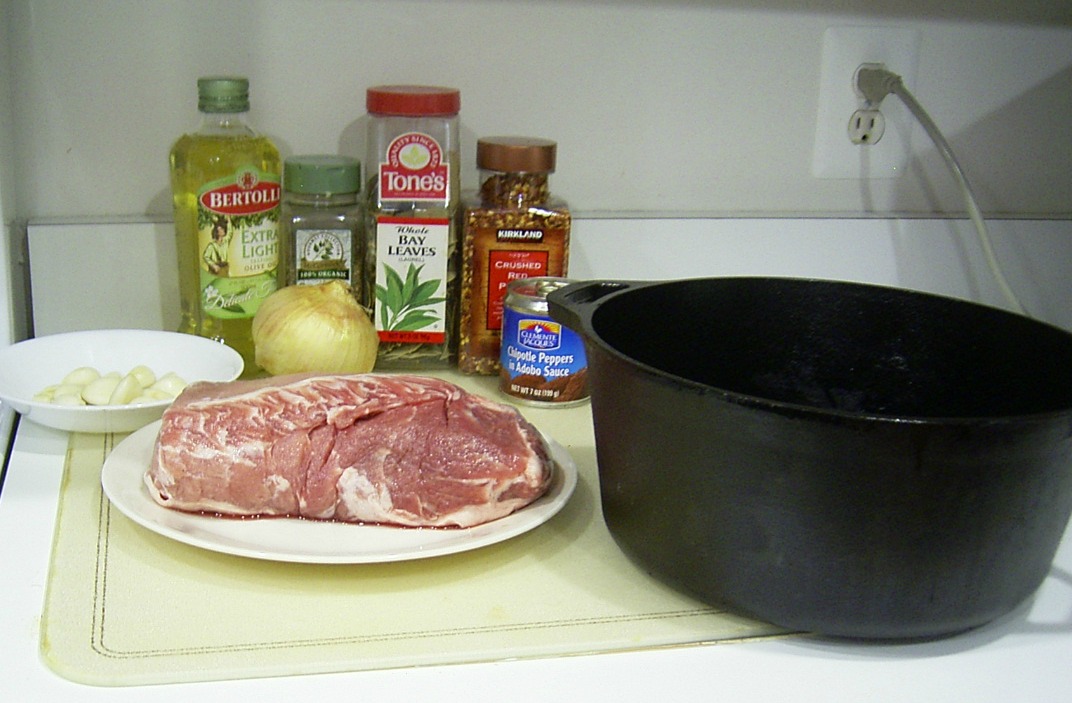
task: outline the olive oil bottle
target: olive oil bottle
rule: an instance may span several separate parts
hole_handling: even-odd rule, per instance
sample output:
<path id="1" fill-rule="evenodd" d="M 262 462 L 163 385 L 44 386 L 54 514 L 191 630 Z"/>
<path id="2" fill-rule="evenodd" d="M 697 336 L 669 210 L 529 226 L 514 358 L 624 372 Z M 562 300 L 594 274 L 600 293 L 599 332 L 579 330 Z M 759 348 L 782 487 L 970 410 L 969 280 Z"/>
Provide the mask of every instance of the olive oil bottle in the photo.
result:
<path id="1" fill-rule="evenodd" d="M 244 379 L 264 375 L 255 363 L 251 329 L 252 318 L 263 300 L 277 288 L 278 252 L 282 161 L 278 150 L 269 139 L 256 133 L 245 120 L 249 107 L 248 79 L 235 77 L 210 77 L 198 79 L 198 108 L 202 116 L 198 130 L 178 138 L 169 155 L 176 232 L 181 316 L 179 331 L 215 339 L 235 348 L 245 360 Z"/>

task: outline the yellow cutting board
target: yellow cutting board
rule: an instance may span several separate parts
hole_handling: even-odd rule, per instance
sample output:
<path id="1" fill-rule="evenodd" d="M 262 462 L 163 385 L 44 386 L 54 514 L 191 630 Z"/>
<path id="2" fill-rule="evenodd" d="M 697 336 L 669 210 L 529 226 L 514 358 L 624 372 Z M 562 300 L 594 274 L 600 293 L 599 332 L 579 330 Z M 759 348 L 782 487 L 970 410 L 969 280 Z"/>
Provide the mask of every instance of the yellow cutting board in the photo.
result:
<path id="1" fill-rule="evenodd" d="M 70 437 L 41 628 L 41 652 L 46 663 L 61 676 L 87 684 L 120 686 L 363 670 L 601 652 L 696 643 L 727 642 L 786 634 L 777 628 L 710 608 L 674 591 L 646 575 L 619 551 L 601 519 L 590 407 L 586 405 L 569 408 L 520 408 L 534 424 L 568 450 L 578 467 L 579 483 L 569 503 L 547 523 L 508 541 L 467 552 L 412 561 L 354 565 L 282 563 L 228 555 L 182 544 L 138 526 L 112 507 L 99 486 L 103 460 L 123 436 L 74 434 Z M 488 397 L 497 398 L 494 379 L 438 374 Z"/>

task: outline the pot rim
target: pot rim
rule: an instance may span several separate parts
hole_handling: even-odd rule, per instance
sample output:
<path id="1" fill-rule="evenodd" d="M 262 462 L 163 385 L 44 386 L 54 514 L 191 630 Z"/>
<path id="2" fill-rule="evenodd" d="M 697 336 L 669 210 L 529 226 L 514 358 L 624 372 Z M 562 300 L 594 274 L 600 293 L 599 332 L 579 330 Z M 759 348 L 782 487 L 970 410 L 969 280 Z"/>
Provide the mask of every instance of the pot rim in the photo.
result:
<path id="1" fill-rule="evenodd" d="M 909 415 L 839 409 L 773 399 L 724 388 L 693 380 L 659 368 L 629 356 L 605 340 L 593 327 L 592 316 L 596 308 L 604 302 L 645 288 L 711 280 L 768 281 L 808 284 L 814 283 L 861 289 L 876 289 L 914 297 L 935 299 L 960 305 L 982 308 L 999 315 L 1017 318 L 1043 329 L 1054 331 L 1072 341 L 1072 333 L 1049 323 L 1005 309 L 965 299 L 890 285 L 808 277 L 766 276 L 745 275 L 741 276 L 720 276 L 644 281 L 595 280 L 574 282 L 549 294 L 548 299 L 552 309 L 564 309 L 579 322 L 576 331 L 603 351 L 638 369 L 656 382 L 678 384 L 702 394 L 716 394 L 726 401 L 744 407 L 769 410 L 787 416 L 808 417 L 846 423 L 908 425 L 942 425 L 955 427 L 1030 424 L 1047 423 L 1072 414 L 1072 404 L 1062 409 L 1003 415 Z M 595 298 L 582 301 L 580 306 L 572 306 L 568 299 L 570 295 L 597 285 L 605 289 Z M 593 398 L 599 393 L 593 381 Z M 577 311 L 583 305 L 584 312 Z"/>

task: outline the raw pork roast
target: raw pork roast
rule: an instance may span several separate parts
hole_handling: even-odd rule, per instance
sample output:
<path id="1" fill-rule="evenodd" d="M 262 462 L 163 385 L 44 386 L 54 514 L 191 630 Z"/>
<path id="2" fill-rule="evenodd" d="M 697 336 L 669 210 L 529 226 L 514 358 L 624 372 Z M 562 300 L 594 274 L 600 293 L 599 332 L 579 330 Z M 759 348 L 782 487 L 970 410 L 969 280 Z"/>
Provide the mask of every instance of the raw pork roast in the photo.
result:
<path id="1" fill-rule="evenodd" d="M 505 516 L 537 499 L 548 488 L 552 467 L 547 448 L 539 433 L 513 408 L 470 394 L 450 383 L 427 377 L 368 374 L 343 376 L 287 376 L 251 381 L 192 384 L 164 414 L 146 482 L 154 499 L 162 505 L 181 510 L 239 516 L 286 516 L 339 521 L 416 526 L 471 526 Z"/>

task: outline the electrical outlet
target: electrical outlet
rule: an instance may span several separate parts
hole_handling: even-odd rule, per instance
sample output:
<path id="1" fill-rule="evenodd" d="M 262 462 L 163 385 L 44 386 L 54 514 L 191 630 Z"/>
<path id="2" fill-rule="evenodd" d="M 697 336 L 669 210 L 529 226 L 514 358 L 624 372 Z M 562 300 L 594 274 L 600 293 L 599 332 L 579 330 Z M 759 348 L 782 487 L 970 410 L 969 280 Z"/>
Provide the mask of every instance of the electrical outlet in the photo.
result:
<path id="1" fill-rule="evenodd" d="M 881 110 L 873 109 L 861 109 L 854 112 L 850 117 L 848 124 L 848 137 L 853 144 L 864 146 L 874 144 L 881 139 L 885 131 L 885 119 Z"/>
<path id="2" fill-rule="evenodd" d="M 816 132 L 812 162 L 812 175 L 828 179 L 895 178 L 903 172 L 911 153 L 910 137 L 914 122 L 912 116 L 896 96 L 888 96 L 877 108 L 880 114 L 873 129 L 862 121 L 863 132 L 869 139 L 856 142 L 852 135 L 861 136 L 850 127 L 858 112 L 874 110 L 856 91 L 854 81 L 857 68 L 866 63 L 882 64 L 889 70 L 901 76 L 906 86 L 912 89 L 918 64 L 920 32 L 911 28 L 858 26 L 854 27 L 830 27 L 824 33 Z M 882 129 L 879 139 L 874 136 L 879 124 Z"/>

